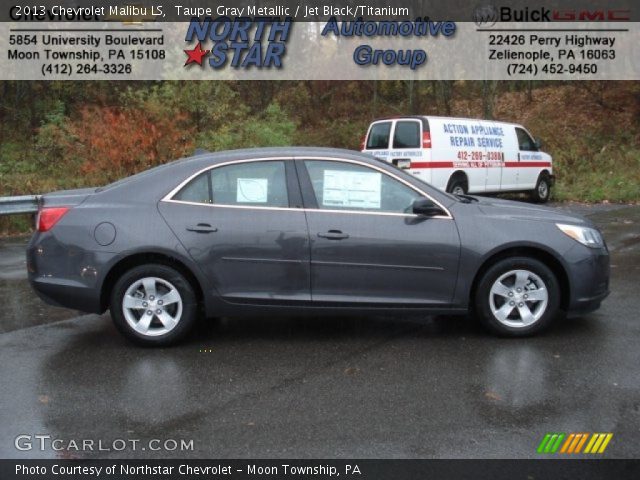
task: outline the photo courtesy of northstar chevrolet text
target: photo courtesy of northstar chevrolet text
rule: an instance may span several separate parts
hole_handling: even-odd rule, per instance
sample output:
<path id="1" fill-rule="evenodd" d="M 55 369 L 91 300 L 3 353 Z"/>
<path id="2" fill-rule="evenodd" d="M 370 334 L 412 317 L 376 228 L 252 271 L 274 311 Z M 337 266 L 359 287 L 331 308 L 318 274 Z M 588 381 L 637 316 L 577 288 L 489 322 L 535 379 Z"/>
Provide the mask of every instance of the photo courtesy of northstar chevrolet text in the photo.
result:
<path id="1" fill-rule="evenodd" d="M 640 477 L 640 360 L 637 287 L 640 283 L 640 12 L 632 1 L 496 2 L 323 2 L 319 0 L 226 2 L 144 0 L 140 2 L 42 0 L 0 6 L 0 379 L 0 479 L 281 478 L 442 479 L 595 478 L 634 479 Z"/>

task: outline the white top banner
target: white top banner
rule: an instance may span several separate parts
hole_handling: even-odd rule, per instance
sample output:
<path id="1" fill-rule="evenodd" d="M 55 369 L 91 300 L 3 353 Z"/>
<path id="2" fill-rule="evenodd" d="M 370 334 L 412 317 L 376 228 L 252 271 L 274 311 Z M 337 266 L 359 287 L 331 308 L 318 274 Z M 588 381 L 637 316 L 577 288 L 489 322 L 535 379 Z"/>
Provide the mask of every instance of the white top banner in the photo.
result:
<path id="1" fill-rule="evenodd" d="M 147 22 L 136 25 L 112 22 L 0 22 L 0 79 L 5 80 L 274 80 L 634 80 L 640 79 L 639 43 L 640 31 L 638 22 L 596 22 L 498 23 L 484 28 L 472 22 L 392 21 L 362 21 L 294 22 L 282 20 L 261 21 L 246 19 L 194 20 L 190 22 Z"/>

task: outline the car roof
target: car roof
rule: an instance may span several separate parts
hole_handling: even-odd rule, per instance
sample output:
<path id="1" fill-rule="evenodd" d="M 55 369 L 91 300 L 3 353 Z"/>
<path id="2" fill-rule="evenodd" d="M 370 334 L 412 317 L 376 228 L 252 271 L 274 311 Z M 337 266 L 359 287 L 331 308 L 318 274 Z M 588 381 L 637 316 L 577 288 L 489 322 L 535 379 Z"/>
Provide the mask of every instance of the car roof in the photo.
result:
<path id="1" fill-rule="evenodd" d="M 210 160 L 226 160 L 237 157 L 243 157 L 248 159 L 266 157 L 291 157 L 316 156 L 353 156 L 361 158 L 370 156 L 357 151 L 337 148 L 321 147 L 287 146 L 283 147 L 269 147 L 238 149 L 215 152 L 196 151 L 196 154 L 184 160 L 208 158 Z"/>
<path id="2" fill-rule="evenodd" d="M 286 147 L 274 147 L 254 148 L 209 152 L 198 149 L 194 155 L 158 165 L 131 176 L 126 177 L 99 188 L 95 191 L 107 191 L 134 182 L 155 178 L 159 175 L 163 175 L 166 170 L 175 170 L 181 174 L 188 174 L 218 163 L 240 160 L 247 160 L 265 158 L 282 158 L 287 159 L 291 157 L 335 157 L 349 159 L 354 159 L 380 165 L 386 163 L 369 154 L 351 150 L 334 148 L 288 146 Z"/>

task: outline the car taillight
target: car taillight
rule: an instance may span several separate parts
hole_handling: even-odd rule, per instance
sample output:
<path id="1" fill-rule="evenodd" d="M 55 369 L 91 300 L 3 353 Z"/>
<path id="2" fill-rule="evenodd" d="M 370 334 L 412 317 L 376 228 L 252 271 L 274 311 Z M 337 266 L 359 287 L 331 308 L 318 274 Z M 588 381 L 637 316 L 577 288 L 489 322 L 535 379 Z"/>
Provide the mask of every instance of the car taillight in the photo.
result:
<path id="1" fill-rule="evenodd" d="M 45 232 L 49 230 L 69 211 L 69 207 L 45 207 L 40 210 L 38 214 L 37 228 L 39 232 Z"/>
<path id="2" fill-rule="evenodd" d="M 365 147 L 366 135 L 362 137 L 360 143 L 360 151 L 366 150 L 365 149 Z"/>
<path id="3" fill-rule="evenodd" d="M 431 148 L 431 141 L 430 132 L 423 132 L 422 144 L 422 148 Z"/>

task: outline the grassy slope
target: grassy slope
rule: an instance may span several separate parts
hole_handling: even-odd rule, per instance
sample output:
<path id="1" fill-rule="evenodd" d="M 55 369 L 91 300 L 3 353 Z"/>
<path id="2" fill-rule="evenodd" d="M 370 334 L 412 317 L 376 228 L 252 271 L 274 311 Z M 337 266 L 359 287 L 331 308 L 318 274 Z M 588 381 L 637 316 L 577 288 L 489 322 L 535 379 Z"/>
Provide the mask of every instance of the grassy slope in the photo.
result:
<path id="1" fill-rule="evenodd" d="M 598 88 L 591 84 L 578 90 L 574 85 L 559 85 L 533 90 L 533 103 L 527 102 L 526 94 L 518 92 L 503 94 L 497 102 L 495 117 L 502 120 L 521 123 L 543 142 L 543 149 L 553 155 L 558 183 L 554 193 L 555 200 L 570 200 L 588 202 L 640 202 L 640 84 L 636 82 L 606 82 L 601 106 L 594 98 L 593 89 Z M 475 117 L 482 114 L 481 102 L 477 101 L 456 101 L 454 114 Z"/>
<path id="2" fill-rule="evenodd" d="M 640 202 L 640 82 L 605 82 L 601 105 L 595 100 L 593 83 L 584 88 L 576 88 L 576 84 L 559 84 L 533 90 L 533 102 L 529 103 L 526 94 L 521 92 L 507 92 L 500 95 L 495 107 L 495 118 L 524 124 L 535 136 L 543 140 L 543 148 L 553 156 L 558 183 L 553 193 L 554 199 L 588 202 Z M 68 169 L 61 169 L 54 174 L 44 174 L 25 158 L 22 164 L 0 172 L 0 195 L 40 193 L 62 188 L 85 187 L 86 179 L 76 175 L 69 175 Z M 298 144 L 333 144 L 337 141 L 334 128 L 340 128 L 344 134 L 339 137 L 351 144 L 350 148 L 355 148 L 367 121 L 346 119 L 335 123 L 329 132 L 300 130 L 296 135 Z M 482 103 L 480 99 L 458 99 L 452 103 L 452 116 L 482 117 Z M 0 217 L 0 234 L 28 231 L 32 222 L 28 216 Z M 3 150 L 10 146 L 5 144 Z"/>

